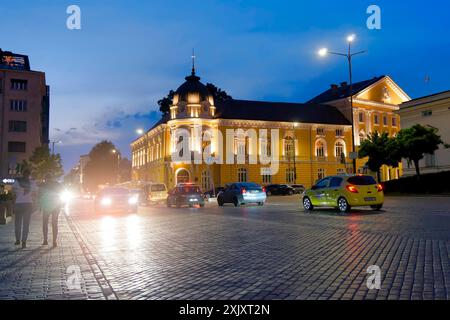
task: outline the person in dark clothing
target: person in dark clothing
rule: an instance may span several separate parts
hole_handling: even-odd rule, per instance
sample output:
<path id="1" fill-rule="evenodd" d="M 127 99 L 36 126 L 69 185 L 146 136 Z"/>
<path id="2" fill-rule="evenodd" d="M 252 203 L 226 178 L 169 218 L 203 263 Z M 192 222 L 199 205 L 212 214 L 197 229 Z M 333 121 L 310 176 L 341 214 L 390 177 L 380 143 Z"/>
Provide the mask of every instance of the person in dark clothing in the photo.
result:
<path id="1" fill-rule="evenodd" d="M 62 202 L 59 195 L 61 190 L 61 185 L 50 176 L 47 176 L 44 182 L 39 189 L 39 205 L 43 215 L 43 245 L 48 245 L 48 227 L 49 221 L 51 218 L 52 225 L 53 243 L 53 247 L 57 247 L 58 223 L 59 214 L 62 206 Z"/>

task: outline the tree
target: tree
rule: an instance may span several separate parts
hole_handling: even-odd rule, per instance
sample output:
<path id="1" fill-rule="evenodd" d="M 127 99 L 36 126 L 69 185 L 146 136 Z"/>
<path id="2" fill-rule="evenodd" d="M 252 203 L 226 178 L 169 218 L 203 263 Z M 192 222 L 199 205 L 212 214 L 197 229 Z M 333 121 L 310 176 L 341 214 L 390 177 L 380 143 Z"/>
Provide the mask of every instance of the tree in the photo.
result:
<path id="1" fill-rule="evenodd" d="M 38 181 L 43 180 L 48 176 L 50 176 L 54 179 L 60 178 L 64 173 L 62 162 L 60 154 L 51 154 L 48 145 L 42 145 L 44 146 L 37 147 L 27 161 L 24 161 L 22 166 L 29 169 L 33 178 Z"/>
<path id="2" fill-rule="evenodd" d="M 231 96 L 227 94 L 227 92 L 217 87 L 213 84 L 211 83 L 207 83 L 206 86 L 212 95 L 214 99 L 214 101 L 225 101 L 230 100 L 233 98 Z"/>
<path id="3" fill-rule="evenodd" d="M 367 165 L 371 171 L 376 172 L 378 181 L 381 181 L 381 177 L 380 170 L 383 165 L 387 165 L 397 167 L 401 159 L 398 149 L 399 149 L 398 145 L 395 139 L 388 136 L 388 133 L 384 132 L 380 134 L 380 133 L 376 131 L 370 134 L 369 134 L 367 138 L 362 141 L 360 147 L 358 154 L 359 158 L 363 158 L 368 157 Z"/>
<path id="4" fill-rule="evenodd" d="M 164 116 L 170 113 L 170 106 L 172 105 L 172 101 L 175 93 L 173 90 L 170 90 L 167 96 L 159 100 L 158 101 L 159 109 L 160 111 L 163 115 Z"/>
<path id="5" fill-rule="evenodd" d="M 439 145 L 444 144 L 440 136 L 437 134 L 438 130 L 437 128 L 417 124 L 409 128 L 401 129 L 396 138 L 399 144 L 401 156 L 411 162 L 413 162 L 416 170 L 417 178 L 420 178 L 420 173 L 419 162 L 424 156 L 424 154 L 433 154 L 439 147 Z"/>
<path id="6" fill-rule="evenodd" d="M 106 184 L 116 184 L 119 180 L 119 165 L 121 156 L 119 151 L 112 142 L 104 140 L 94 146 L 89 153 L 89 160 L 86 165 L 84 171 L 84 188 L 90 191 L 96 191 L 99 185 Z"/>
<path id="7" fill-rule="evenodd" d="M 80 170 L 79 166 L 76 166 L 70 170 L 64 177 L 64 184 L 66 185 L 75 186 L 79 186 L 80 182 Z"/>
<path id="8" fill-rule="evenodd" d="M 120 182 L 124 182 L 132 180 L 131 179 L 132 164 L 130 160 L 126 158 L 122 158 L 120 161 L 119 166 L 119 170 Z"/>

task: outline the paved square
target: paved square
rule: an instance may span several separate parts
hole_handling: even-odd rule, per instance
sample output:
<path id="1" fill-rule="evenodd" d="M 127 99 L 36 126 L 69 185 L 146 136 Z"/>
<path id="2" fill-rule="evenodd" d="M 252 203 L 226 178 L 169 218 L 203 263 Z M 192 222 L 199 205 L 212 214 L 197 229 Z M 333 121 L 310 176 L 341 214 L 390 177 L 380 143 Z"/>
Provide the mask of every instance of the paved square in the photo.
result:
<path id="1" fill-rule="evenodd" d="M 0 298 L 23 298 L 158 299 L 450 299 L 450 197 L 388 197 L 383 211 L 356 210 L 347 216 L 338 215 L 334 210 L 323 210 L 306 213 L 299 207 L 299 195 L 290 197 L 270 197 L 267 206 L 219 207 L 215 204 L 209 204 L 204 208 L 189 208 L 141 207 L 137 215 L 94 216 L 91 202 L 81 201 L 73 205 L 67 216 L 61 220 L 62 234 L 59 247 L 55 249 L 40 248 L 40 221 L 35 218 L 30 236 L 30 248 L 24 251 L 13 247 L 12 224 L 0 227 L 0 273 Z M 67 265 L 79 265 L 82 271 L 81 290 L 67 290 Z M 381 268 L 381 290 L 368 289 L 366 282 L 369 276 L 367 269 L 371 264 Z"/>

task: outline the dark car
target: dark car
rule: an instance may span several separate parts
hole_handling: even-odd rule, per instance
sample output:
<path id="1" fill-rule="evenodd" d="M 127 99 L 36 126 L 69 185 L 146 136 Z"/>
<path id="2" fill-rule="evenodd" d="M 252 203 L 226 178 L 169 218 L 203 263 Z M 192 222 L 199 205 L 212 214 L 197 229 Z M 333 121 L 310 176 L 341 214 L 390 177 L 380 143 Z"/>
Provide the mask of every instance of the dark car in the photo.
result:
<path id="1" fill-rule="evenodd" d="M 168 194 L 167 201 L 167 206 L 170 207 L 174 205 L 177 207 L 186 206 L 192 207 L 195 205 L 199 205 L 200 207 L 204 207 L 205 203 L 200 187 L 196 185 L 188 184 L 183 184 L 177 186 L 171 190 Z"/>
<path id="2" fill-rule="evenodd" d="M 267 196 L 276 195 L 293 195 L 295 192 L 294 188 L 288 185 L 284 184 L 274 184 L 266 186 L 266 192 Z"/>
<path id="3" fill-rule="evenodd" d="M 95 198 L 94 204 L 95 212 L 98 213 L 126 212 L 135 213 L 137 212 L 138 204 L 138 194 L 135 192 L 126 188 L 118 187 L 108 187 L 103 189 L 98 192 Z"/>
<path id="4" fill-rule="evenodd" d="M 291 184 L 293 185 L 289 185 L 294 189 L 294 194 L 302 194 L 305 190 L 305 189 L 304 185 L 300 184 Z"/>
<path id="5" fill-rule="evenodd" d="M 208 199 L 215 196 L 217 197 L 218 194 L 226 188 L 222 187 L 215 187 L 217 188 L 213 189 L 207 191 L 203 193 L 205 199 Z"/>
<path id="6" fill-rule="evenodd" d="M 266 199 L 265 188 L 255 183 L 232 183 L 234 184 L 227 185 L 225 189 L 218 194 L 217 199 L 218 205 L 222 206 L 226 203 L 232 203 L 236 206 L 240 206 L 242 204 L 252 203 L 256 203 L 261 206 L 265 203 Z"/>

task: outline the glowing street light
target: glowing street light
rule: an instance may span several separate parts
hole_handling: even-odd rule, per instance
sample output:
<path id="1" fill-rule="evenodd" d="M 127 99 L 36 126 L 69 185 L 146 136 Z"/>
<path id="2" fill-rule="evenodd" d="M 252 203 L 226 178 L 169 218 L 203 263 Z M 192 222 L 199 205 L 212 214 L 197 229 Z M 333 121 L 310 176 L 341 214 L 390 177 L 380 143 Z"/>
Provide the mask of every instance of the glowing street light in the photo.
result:
<path id="1" fill-rule="evenodd" d="M 144 134 L 144 130 L 142 128 L 138 128 L 137 130 L 136 128 L 136 133 L 139 135 L 143 135 Z"/>
<path id="2" fill-rule="evenodd" d="M 356 160 L 355 145 L 354 126 L 353 103 L 353 95 L 352 72 L 352 57 L 359 54 L 366 52 L 367 51 L 361 51 L 353 53 L 351 51 L 351 45 L 356 39 L 356 34 L 349 34 L 346 39 L 348 43 L 348 49 L 347 53 L 331 52 L 327 48 L 323 48 L 318 51 L 318 55 L 322 57 L 326 56 L 328 54 L 343 56 L 347 59 L 348 63 L 349 71 L 349 89 L 351 117 L 352 131 L 352 155 L 351 155 L 353 166 L 353 173 L 356 173 Z"/>

